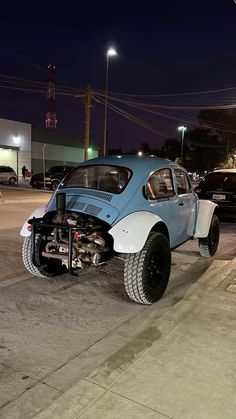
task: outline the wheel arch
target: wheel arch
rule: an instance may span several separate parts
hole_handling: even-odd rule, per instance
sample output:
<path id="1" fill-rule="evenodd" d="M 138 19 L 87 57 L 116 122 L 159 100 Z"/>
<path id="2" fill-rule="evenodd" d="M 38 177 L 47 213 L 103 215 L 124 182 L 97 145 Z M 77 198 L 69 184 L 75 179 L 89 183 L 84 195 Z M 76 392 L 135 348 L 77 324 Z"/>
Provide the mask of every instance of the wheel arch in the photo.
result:
<path id="1" fill-rule="evenodd" d="M 166 225 L 163 221 L 160 221 L 156 223 L 151 230 L 151 232 L 158 232 L 164 235 L 168 240 L 170 243 L 170 238 L 168 229 Z"/>
<path id="2" fill-rule="evenodd" d="M 27 219 L 21 229 L 20 234 L 21 236 L 26 237 L 30 236 L 31 234 L 31 233 L 28 229 L 29 223 L 28 225 L 28 220 L 34 217 L 37 218 L 43 217 L 47 211 L 47 205 L 43 205 L 39 207 L 27 218 Z"/>
<path id="3" fill-rule="evenodd" d="M 215 212 L 217 216 L 218 209 L 218 205 L 208 200 L 199 200 L 198 203 L 198 207 L 196 223 L 195 229 L 194 238 L 204 238 L 208 236 L 212 218 Z"/>
<path id="4" fill-rule="evenodd" d="M 151 231 L 159 232 L 165 235 L 169 239 L 169 235 L 167 227 L 163 220 L 158 216 L 150 212 L 146 211 L 139 211 L 130 214 L 126 216 L 115 224 L 109 231 L 109 233 L 113 238 L 113 246 L 115 251 L 121 253 L 136 253 L 142 250 Z"/>

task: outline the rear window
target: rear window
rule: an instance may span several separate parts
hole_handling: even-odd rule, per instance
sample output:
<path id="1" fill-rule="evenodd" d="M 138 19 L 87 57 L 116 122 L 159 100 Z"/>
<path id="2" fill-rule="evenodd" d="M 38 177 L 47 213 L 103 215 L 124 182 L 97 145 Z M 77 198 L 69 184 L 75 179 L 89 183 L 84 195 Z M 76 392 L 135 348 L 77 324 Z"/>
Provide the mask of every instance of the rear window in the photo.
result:
<path id="1" fill-rule="evenodd" d="M 94 166 L 86 166 L 75 169 L 72 173 L 68 175 L 64 182 L 63 187 L 69 188 L 70 187 L 86 188 L 100 190 L 108 192 L 117 194 L 123 191 L 132 175 L 131 171 L 125 168 L 120 167 L 100 165 Z"/>
<path id="2" fill-rule="evenodd" d="M 226 187 L 236 187 L 236 173 L 224 173 L 220 172 L 222 173 L 212 173 L 206 176 L 200 183 L 201 187 L 209 189 L 210 188 L 218 188 L 221 186 L 225 188 Z"/>
<path id="3" fill-rule="evenodd" d="M 65 167 L 61 166 L 54 166 L 50 168 L 46 171 L 47 174 L 62 173 L 65 171 Z"/>
<path id="4" fill-rule="evenodd" d="M 14 172 L 14 169 L 10 168 L 12 167 L 6 166 L 0 166 L 0 172 L 5 172 L 6 173 L 10 172 Z"/>

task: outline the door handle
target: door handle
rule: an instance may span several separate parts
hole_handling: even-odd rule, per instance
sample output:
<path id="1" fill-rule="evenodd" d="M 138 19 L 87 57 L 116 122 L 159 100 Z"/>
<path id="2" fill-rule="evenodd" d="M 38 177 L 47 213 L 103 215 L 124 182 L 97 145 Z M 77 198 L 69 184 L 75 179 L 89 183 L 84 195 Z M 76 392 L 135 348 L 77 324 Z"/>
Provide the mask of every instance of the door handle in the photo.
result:
<path id="1" fill-rule="evenodd" d="M 179 203 L 179 206 L 183 206 L 184 204 L 183 200 L 182 202 L 181 200 Z"/>

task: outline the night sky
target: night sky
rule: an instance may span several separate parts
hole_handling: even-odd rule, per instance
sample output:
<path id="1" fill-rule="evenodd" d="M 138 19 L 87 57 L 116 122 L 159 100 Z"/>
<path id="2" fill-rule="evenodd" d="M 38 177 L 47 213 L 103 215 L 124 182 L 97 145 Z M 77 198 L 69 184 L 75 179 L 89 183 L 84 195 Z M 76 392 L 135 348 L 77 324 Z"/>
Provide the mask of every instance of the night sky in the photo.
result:
<path id="1" fill-rule="evenodd" d="M 95 90 L 104 91 L 105 77 L 106 49 L 111 45 L 117 49 L 118 56 L 110 59 L 109 72 L 109 90 L 111 94 L 122 93 L 133 95 L 160 95 L 220 89 L 236 86 L 236 5 L 234 0 L 178 0 L 159 0 L 138 2 L 97 2 L 94 7 L 91 2 L 69 2 L 63 7 L 54 2 L 42 3 L 32 3 L 26 7 L 22 1 L 16 6 L 1 5 L 0 24 L 0 73 L 18 77 L 46 82 L 48 62 L 56 65 L 56 80 L 58 84 L 83 89 L 89 82 Z M 170 119 L 159 115 L 155 116 L 120 105 L 124 109 L 149 124 L 164 135 L 153 133 L 109 111 L 108 117 L 109 135 L 109 147 L 121 147 L 126 150 L 136 147 L 142 142 L 148 142 L 153 148 L 159 148 L 167 137 L 178 137 L 177 126 L 184 123 L 191 129 L 195 125 L 188 125 L 188 119 L 194 120 L 196 113 L 168 111 L 175 119 Z M 23 92 L 0 88 L 0 117 L 27 122 L 39 127 L 44 127 L 46 104 L 45 94 Z M 57 96 L 57 106 L 58 131 L 76 134 L 83 137 L 84 109 L 81 98 Z M 208 105 L 216 103 L 232 103 L 236 98 L 236 88 L 223 96 L 219 93 L 195 96 L 140 97 L 124 96 L 125 100 L 161 103 L 169 106 Z M 92 140 L 98 141 L 103 134 L 103 106 L 95 103 L 92 109 Z"/>

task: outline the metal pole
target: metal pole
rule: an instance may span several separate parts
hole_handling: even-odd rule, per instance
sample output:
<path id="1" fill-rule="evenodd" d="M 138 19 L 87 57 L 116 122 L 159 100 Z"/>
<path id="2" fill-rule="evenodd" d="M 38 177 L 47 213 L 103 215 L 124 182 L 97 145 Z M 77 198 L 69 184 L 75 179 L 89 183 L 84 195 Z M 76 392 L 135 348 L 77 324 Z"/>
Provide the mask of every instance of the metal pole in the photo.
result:
<path id="1" fill-rule="evenodd" d="M 182 163 L 183 154 L 183 150 L 184 136 L 184 130 L 185 132 L 184 128 L 184 126 L 181 131 L 181 161 Z"/>
<path id="2" fill-rule="evenodd" d="M 89 146 L 90 130 L 90 117 L 91 99 L 91 88 L 89 84 L 86 89 L 85 102 L 85 124 L 84 143 L 84 161 L 88 160 L 88 150 Z"/>
<path id="3" fill-rule="evenodd" d="M 18 155 L 19 151 L 19 147 L 16 151 L 17 151 L 17 185 L 19 182 L 19 153 Z"/>
<path id="4" fill-rule="evenodd" d="M 42 148 L 43 163 L 43 176 L 44 190 L 45 188 L 45 156 L 44 151 L 46 144 L 44 144 Z"/>
<path id="5" fill-rule="evenodd" d="M 106 69 L 106 73 L 105 90 L 105 102 L 104 119 L 104 129 L 103 146 L 103 154 L 101 155 L 105 156 L 106 155 L 107 141 L 107 110 L 108 92 L 108 77 L 109 59 L 109 54 L 107 53 Z"/>

